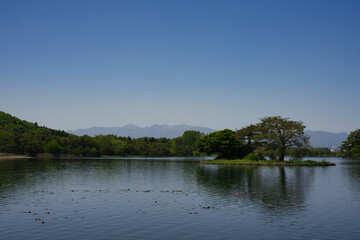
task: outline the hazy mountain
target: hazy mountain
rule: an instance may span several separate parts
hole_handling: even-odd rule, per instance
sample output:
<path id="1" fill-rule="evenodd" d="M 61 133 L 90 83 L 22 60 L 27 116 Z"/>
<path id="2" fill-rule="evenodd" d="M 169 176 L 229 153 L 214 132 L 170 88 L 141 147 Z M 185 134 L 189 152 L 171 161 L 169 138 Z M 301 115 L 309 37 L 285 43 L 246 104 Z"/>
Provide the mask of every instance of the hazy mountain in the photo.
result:
<path id="1" fill-rule="evenodd" d="M 343 144 L 341 143 L 346 140 L 349 134 L 344 132 L 338 133 L 334 133 L 322 131 L 311 131 L 309 130 L 304 132 L 309 136 L 310 136 L 310 142 L 313 147 L 325 147 L 330 148 L 333 146 L 335 146 L 339 147 Z"/>
<path id="2" fill-rule="evenodd" d="M 141 127 L 131 124 L 121 127 L 95 127 L 84 129 L 80 129 L 72 131 L 70 129 L 68 132 L 79 136 L 84 135 L 93 136 L 103 134 L 101 135 L 113 134 L 119 136 L 125 136 L 125 137 L 129 136 L 133 138 L 148 137 L 160 138 L 163 137 L 170 138 L 174 138 L 182 135 L 184 131 L 193 130 L 202 132 L 206 134 L 216 131 L 216 130 L 210 128 L 194 126 L 182 125 L 173 125 L 175 126 L 167 125 L 160 125 L 156 124 L 149 127 Z"/>

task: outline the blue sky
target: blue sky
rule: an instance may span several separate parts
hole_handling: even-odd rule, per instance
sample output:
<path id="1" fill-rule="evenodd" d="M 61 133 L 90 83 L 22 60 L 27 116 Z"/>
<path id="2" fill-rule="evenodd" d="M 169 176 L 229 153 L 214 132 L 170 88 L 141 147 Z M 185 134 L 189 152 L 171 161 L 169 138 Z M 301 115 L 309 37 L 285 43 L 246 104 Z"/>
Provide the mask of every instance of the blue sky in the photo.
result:
<path id="1" fill-rule="evenodd" d="M 334 132 L 351 131 L 360 128 L 360 1 L 333 1 L 329 0 L 295 1 L 132 1 L 34 1 L 0 0 L 0 109 L 20 118 L 53 128 L 66 130 L 96 126 L 121 126 L 131 123 L 143 126 L 155 124 L 187 124 L 222 129 L 226 128 L 237 129 L 258 121 L 261 117 L 278 115 L 303 122 L 311 130 L 322 130 Z"/>

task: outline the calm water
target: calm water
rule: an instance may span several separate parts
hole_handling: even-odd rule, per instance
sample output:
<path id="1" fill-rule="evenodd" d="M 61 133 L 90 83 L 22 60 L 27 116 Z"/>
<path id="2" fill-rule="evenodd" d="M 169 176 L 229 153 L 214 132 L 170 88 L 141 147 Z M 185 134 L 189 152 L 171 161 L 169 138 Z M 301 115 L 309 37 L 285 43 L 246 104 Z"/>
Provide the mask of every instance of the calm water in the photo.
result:
<path id="1" fill-rule="evenodd" d="M 327 160 L 338 164 L 334 167 L 257 167 L 200 165 L 199 159 L 160 159 L 50 159 L 0 160 L 0 227 L 2 239 L 171 239 L 329 239 L 360 239 L 360 162 L 333 158 Z"/>

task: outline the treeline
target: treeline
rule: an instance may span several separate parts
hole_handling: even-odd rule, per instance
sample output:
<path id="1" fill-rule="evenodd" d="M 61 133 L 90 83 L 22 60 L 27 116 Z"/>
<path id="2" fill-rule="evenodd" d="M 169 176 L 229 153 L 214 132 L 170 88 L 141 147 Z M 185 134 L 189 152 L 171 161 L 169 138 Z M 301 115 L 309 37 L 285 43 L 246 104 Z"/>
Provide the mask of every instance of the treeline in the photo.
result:
<path id="1" fill-rule="evenodd" d="M 333 157 L 340 156 L 342 155 L 338 152 L 332 152 L 330 149 L 326 148 L 314 148 L 309 146 L 308 148 L 304 149 L 295 148 L 291 148 L 287 149 L 286 154 L 288 156 L 294 158 L 301 158 L 305 156 L 308 157 Z"/>
<path id="2" fill-rule="evenodd" d="M 61 131 L 39 126 L 37 123 L 32 123 L 21 120 L 6 113 L 0 111 L 0 152 L 20 154 L 32 156 L 43 153 L 50 153 L 54 155 L 98 156 L 102 155 L 115 156 L 147 156 L 152 157 L 169 156 L 199 156 L 200 154 L 196 148 L 196 141 L 205 134 L 195 131 L 186 131 L 182 136 L 173 139 L 163 138 L 158 139 L 150 137 L 139 138 L 135 139 L 128 137 L 120 137 L 113 135 L 99 135 L 94 137 L 84 136 L 78 136 Z"/>
<path id="3" fill-rule="evenodd" d="M 36 123 L 32 123 L 22 120 L 0 111 L 0 153 L 9 153 L 33 156 L 45 153 L 50 153 L 56 156 L 105 156 L 125 156 L 162 157 L 180 156 L 213 156 L 226 159 L 245 158 L 254 160 L 269 159 L 275 159 L 284 160 L 285 155 L 294 158 L 300 158 L 306 156 L 312 157 L 341 156 L 348 158 L 360 159 L 360 129 L 351 133 L 341 148 L 339 153 L 333 153 L 329 149 L 319 148 L 312 148 L 308 143 L 308 137 L 304 133 L 304 126 L 302 122 L 292 121 L 286 118 L 276 117 L 264 117 L 259 123 L 250 125 L 236 131 L 226 129 L 205 135 L 197 131 L 187 131 L 181 136 L 173 139 L 148 137 L 138 138 L 122 137 L 114 135 L 99 135 L 94 137 L 86 136 L 77 136 L 69 133 L 40 126 Z"/>

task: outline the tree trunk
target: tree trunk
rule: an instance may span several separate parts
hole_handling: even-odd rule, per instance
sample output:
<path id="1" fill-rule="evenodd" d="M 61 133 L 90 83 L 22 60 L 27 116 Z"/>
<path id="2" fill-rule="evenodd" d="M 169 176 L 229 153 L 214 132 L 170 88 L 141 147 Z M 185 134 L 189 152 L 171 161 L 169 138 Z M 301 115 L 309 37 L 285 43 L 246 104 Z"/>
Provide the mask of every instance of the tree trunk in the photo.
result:
<path id="1" fill-rule="evenodd" d="M 284 161 L 286 151 L 286 147 L 284 146 L 280 148 L 279 162 L 280 161 Z"/>

